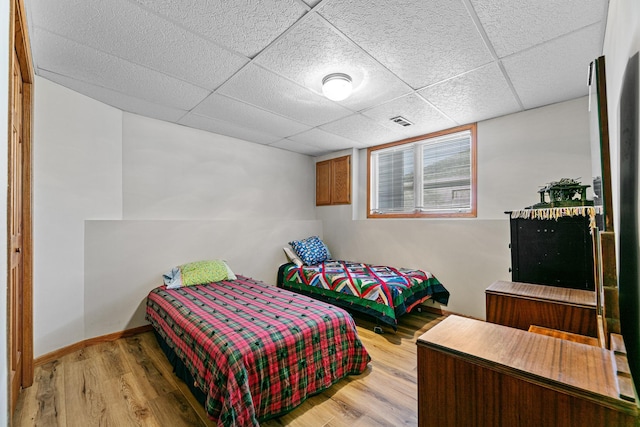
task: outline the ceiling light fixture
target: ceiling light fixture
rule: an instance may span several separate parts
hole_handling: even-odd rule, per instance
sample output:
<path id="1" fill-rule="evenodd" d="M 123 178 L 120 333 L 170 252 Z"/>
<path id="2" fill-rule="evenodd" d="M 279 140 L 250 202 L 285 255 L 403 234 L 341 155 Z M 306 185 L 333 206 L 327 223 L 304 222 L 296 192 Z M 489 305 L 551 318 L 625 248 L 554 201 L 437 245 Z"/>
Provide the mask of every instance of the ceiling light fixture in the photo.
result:
<path id="1" fill-rule="evenodd" d="M 335 101 L 340 101 L 346 99 L 352 93 L 352 81 L 349 75 L 342 73 L 333 73 L 324 77 L 322 81 L 322 90 L 324 95 L 329 99 Z"/>

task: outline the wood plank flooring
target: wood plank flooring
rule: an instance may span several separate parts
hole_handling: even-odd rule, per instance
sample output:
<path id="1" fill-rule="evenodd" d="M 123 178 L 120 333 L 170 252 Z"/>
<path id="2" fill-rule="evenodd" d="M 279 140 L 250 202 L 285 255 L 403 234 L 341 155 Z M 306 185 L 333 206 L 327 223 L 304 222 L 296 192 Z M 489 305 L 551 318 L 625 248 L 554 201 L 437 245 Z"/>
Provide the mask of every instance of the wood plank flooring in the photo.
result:
<path id="1" fill-rule="evenodd" d="M 12 427 L 33 426 L 87 427 L 94 426 L 168 426 L 173 427 L 214 426 L 185 384 L 174 375 L 170 365 L 150 331 L 138 335 L 88 347 L 36 368 L 33 387 L 21 391 Z M 360 337 L 372 358 L 368 368 L 363 374 L 344 378 L 325 391 L 310 398 L 293 411 L 281 417 L 264 422 L 262 426 L 338 427 L 417 426 L 417 379 L 416 339 L 444 318 L 424 311 L 403 316 L 397 333 L 389 329 L 382 335 L 373 333 L 373 323 L 366 318 L 355 317 Z"/>

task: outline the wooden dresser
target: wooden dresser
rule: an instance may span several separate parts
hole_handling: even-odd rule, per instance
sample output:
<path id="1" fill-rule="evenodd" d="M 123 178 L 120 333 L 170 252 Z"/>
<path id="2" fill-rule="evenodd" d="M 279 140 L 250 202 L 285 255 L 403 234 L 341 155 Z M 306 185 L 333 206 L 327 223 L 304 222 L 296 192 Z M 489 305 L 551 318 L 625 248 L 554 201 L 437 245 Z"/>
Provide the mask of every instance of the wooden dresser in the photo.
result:
<path id="1" fill-rule="evenodd" d="M 511 252 L 512 270 L 512 281 L 540 284 L 587 290 L 595 290 L 593 274 L 594 260 L 592 249 L 593 242 L 591 233 L 590 220 L 588 216 L 561 216 L 553 219 L 521 218 L 514 218 L 509 211 L 510 216 Z M 532 214 L 536 211 L 553 211 L 554 209 L 530 210 Z"/>
<path id="2" fill-rule="evenodd" d="M 614 353 L 606 349 L 572 342 L 485 322 L 451 315 L 418 339 L 418 426 L 458 427 L 463 426 L 495 426 L 544 427 L 559 426 L 599 427 L 608 426 L 625 427 L 638 426 L 638 408 L 635 401 L 621 399 Z"/>
<path id="3" fill-rule="evenodd" d="M 515 282 L 496 281 L 485 290 L 486 304 L 486 317 L 489 322 L 526 330 L 532 325 L 593 337 L 598 337 L 596 293 L 591 291 Z"/>

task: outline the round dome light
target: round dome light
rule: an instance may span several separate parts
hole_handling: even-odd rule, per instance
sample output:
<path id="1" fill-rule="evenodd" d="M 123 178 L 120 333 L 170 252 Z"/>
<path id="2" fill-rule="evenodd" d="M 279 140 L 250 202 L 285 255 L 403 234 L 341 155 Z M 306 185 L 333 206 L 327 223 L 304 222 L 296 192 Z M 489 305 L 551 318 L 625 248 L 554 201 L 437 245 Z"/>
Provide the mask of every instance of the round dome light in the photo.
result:
<path id="1" fill-rule="evenodd" d="M 324 95 L 329 99 L 335 101 L 340 101 L 346 99 L 352 93 L 352 81 L 349 75 L 341 73 L 333 73 L 324 77 L 322 81 L 322 90 Z"/>

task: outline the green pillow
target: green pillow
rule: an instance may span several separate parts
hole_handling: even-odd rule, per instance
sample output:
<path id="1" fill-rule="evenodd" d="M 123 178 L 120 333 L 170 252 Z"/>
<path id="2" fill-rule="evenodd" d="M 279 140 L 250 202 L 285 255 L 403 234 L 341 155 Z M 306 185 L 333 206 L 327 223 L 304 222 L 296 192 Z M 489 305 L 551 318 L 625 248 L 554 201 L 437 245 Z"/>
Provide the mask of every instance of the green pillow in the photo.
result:
<path id="1" fill-rule="evenodd" d="M 198 261 L 185 264 L 179 267 L 181 272 L 183 286 L 189 286 L 217 282 L 228 278 L 228 271 L 225 262 L 221 260 L 211 260 L 207 261 Z"/>

